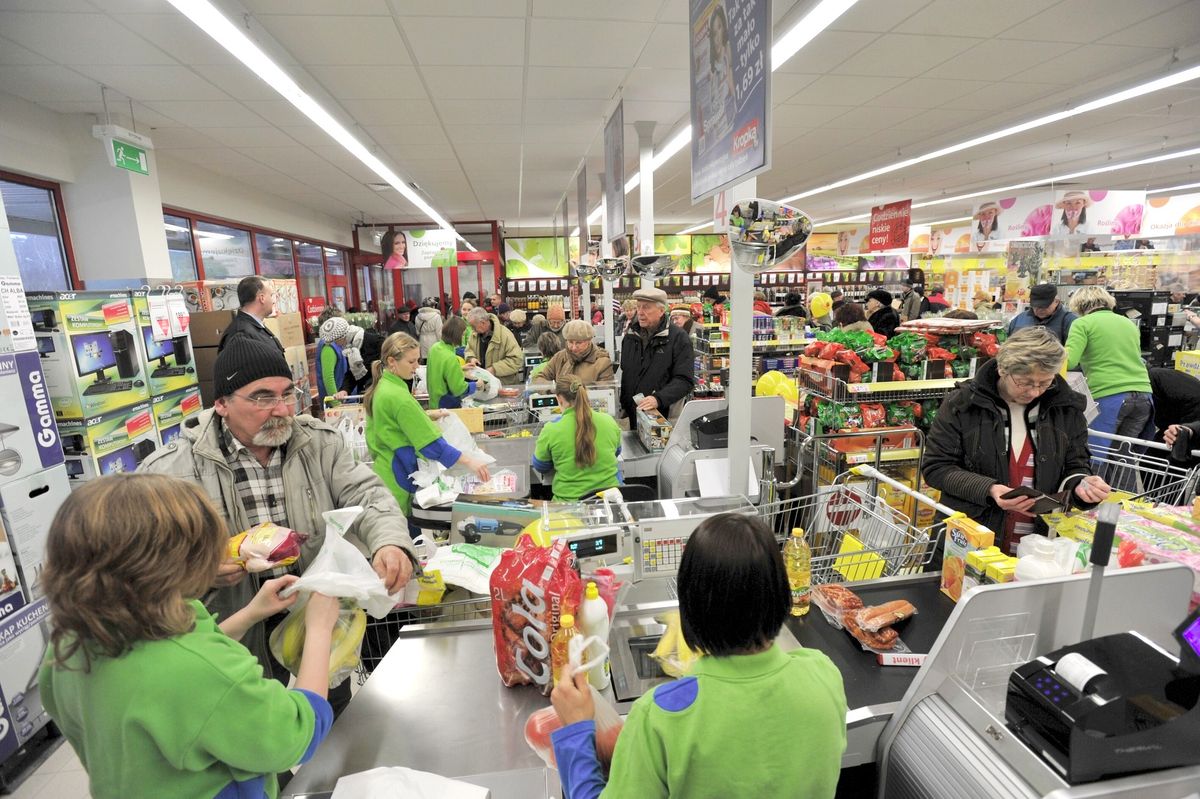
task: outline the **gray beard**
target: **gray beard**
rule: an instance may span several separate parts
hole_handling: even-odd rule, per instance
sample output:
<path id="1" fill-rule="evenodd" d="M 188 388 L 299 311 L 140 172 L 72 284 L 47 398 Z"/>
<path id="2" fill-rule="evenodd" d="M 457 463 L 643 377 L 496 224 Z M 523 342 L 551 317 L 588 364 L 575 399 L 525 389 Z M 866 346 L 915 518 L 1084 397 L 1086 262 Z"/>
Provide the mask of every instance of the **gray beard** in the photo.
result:
<path id="1" fill-rule="evenodd" d="M 290 418 L 286 424 L 273 428 L 266 425 L 255 434 L 252 440 L 255 446 L 268 447 L 278 447 L 287 443 L 290 439 L 292 435 L 293 429 Z"/>

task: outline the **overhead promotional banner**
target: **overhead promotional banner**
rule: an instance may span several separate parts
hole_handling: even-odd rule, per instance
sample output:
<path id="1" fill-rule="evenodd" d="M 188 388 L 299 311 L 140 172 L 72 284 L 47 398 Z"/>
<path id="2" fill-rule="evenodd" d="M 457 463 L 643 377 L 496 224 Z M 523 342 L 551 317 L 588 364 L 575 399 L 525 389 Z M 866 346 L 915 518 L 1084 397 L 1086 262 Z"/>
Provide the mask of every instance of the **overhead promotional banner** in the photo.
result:
<path id="1" fill-rule="evenodd" d="M 410 269 L 437 267 L 442 268 L 457 266 L 457 249 L 455 235 L 451 232 L 439 228 L 428 230 L 410 230 L 404 232 L 406 247 L 405 257 L 407 262 L 405 268 Z"/>
<path id="2" fill-rule="evenodd" d="M 1167 237 L 1200 234 L 1200 193 L 1150 198 L 1147 202 L 1141 228 L 1141 235 L 1145 237 Z"/>
<path id="3" fill-rule="evenodd" d="M 578 259 L 578 248 L 576 242 L 569 242 L 564 250 L 564 241 L 559 237 L 547 236 L 545 237 L 508 238 L 504 239 L 505 266 L 505 278 L 512 279 L 569 277 L 570 273 L 567 261 L 563 259 L 564 251 L 567 259 Z"/>
<path id="4" fill-rule="evenodd" d="M 696 203 L 728 185 L 770 168 L 770 88 L 771 0 L 690 0 L 690 69 L 691 169 L 692 202 Z"/>
<path id="5" fill-rule="evenodd" d="M 966 253 L 972 251 L 972 225 L 959 225 L 953 226 L 931 227 L 928 240 L 927 253 L 933 255 L 940 255 L 950 253 Z"/>
<path id="6" fill-rule="evenodd" d="M 626 233 L 624 189 L 624 148 L 623 102 L 620 102 L 605 126 L 604 137 L 605 167 L 605 240 L 611 242 L 624 238 Z"/>
<path id="7" fill-rule="evenodd" d="M 1045 236 L 1049 235 L 1053 214 L 1054 195 L 1050 192 L 1044 191 L 1025 195 L 985 199 L 977 206 L 971 222 L 972 234 L 972 243 L 976 251 L 984 251 L 988 242 Z"/>
<path id="8" fill-rule="evenodd" d="M 1055 192 L 1051 237 L 1058 238 L 1080 235 L 1095 235 L 1132 236 L 1140 234 L 1145 204 L 1145 191 L 1068 190 Z"/>
<path id="9" fill-rule="evenodd" d="M 869 236 L 866 225 L 847 227 L 833 231 L 817 233 L 813 233 L 808 240 L 807 247 L 809 254 L 820 256 L 843 256 L 856 255 L 867 250 Z"/>
<path id="10" fill-rule="evenodd" d="M 868 240 L 868 247 L 870 252 L 907 248 L 909 243 L 909 229 L 911 217 L 911 199 L 877 206 L 871 208 L 870 226 Z"/>
<path id="11" fill-rule="evenodd" d="M 581 253 L 587 253 L 587 242 L 590 235 L 590 231 L 588 223 L 586 177 L 586 163 L 580 168 L 577 178 L 577 219 L 578 235 L 577 250 Z"/>

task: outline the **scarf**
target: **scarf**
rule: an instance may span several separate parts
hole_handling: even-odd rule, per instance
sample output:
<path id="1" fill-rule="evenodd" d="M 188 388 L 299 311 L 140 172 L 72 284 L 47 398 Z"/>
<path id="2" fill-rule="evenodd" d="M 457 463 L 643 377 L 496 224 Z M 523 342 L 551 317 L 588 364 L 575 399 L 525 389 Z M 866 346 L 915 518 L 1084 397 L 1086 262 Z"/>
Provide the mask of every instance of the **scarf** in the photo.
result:
<path id="1" fill-rule="evenodd" d="M 594 342 L 591 342 L 586 350 L 582 354 L 577 354 L 568 349 L 566 350 L 573 363 L 577 364 L 588 361 L 593 355 L 596 349 Z"/>

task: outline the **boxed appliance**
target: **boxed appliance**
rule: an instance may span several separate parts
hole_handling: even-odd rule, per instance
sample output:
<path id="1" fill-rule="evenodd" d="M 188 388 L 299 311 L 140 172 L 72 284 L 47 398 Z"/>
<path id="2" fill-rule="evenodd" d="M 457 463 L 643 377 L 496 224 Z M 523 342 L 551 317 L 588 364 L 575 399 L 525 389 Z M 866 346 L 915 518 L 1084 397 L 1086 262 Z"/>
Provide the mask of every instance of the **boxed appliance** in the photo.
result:
<path id="1" fill-rule="evenodd" d="M 38 674 L 49 645 L 50 637 L 49 609 L 47 601 L 43 600 L 26 606 L 0 621 L 0 725 L 0 761 L 4 760 L 27 742 L 51 720 L 42 702 L 38 682 Z"/>
<path id="2" fill-rule="evenodd" d="M 2 519 L 0 519 L 0 619 L 4 619 L 26 605 L 26 600 L 21 585 L 11 545 Z"/>
<path id="3" fill-rule="evenodd" d="M 69 469 L 74 479 L 88 479 L 93 476 L 133 472 L 158 446 L 158 433 L 154 425 L 150 401 L 145 401 L 134 406 L 84 420 L 66 420 L 60 426 L 67 462 L 82 462 L 77 466 L 73 463 Z"/>
<path id="4" fill-rule="evenodd" d="M 144 368 L 148 376 L 148 383 L 151 396 L 177 391 L 195 385 L 198 379 L 194 363 L 190 335 L 185 331 L 182 335 L 162 337 L 157 333 L 152 317 L 150 303 L 145 292 L 134 292 L 133 302 L 137 325 L 139 331 L 138 342 Z"/>
<path id="5" fill-rule="evenodd" d="M 42 359 L 34 352 L 0 353 L 0 395 L 10 399 L 0 409 L 0 481 L 19 479 L 60 463 L 63 459 L 58 430 L 45 378 L 40 365 Z M 25 402 L 16 402 L 18 395 Z"/>
<path id="6" fill-rule="evenodd" d="M 191 342 L 194 347 L 217 347 L 226 329 L 232 322 L 234 314 L 226 310 L 207 312 L 193 312 L 190 317 L 190 332 Z"/>
<path id="7" fill-rule="evenodd" d="M 42 598 L 41 575 L 45 552 L 46 538 L 52 521 L 58 509 L 71 491 L 64 466 L 56 466 L 22 479 L 10 482 L 0 487 L 0 506 L 8 536 L 8 542 L 14 556 L 18 575 L 27 603 Z"/>
<path id="8" fill-rule="evenodd" d="M 160 443 L 163 447 L 178 437 L 183 426 L 189 418 L 197 416 L 202 409 L 202 404 L 199 386 L 193 386 L 183 390 L 154 397 L 151 401 L 152 412 Z"/>
<path id="9" fill-rule="evenodd" d="M 42 368 L 57 419 L 78 419 L 109 412 L 148 399 L 149 391 L 137 344 L 139 334 L 129 292 L 48 292 L 27 294 L 28 303 Z"/>

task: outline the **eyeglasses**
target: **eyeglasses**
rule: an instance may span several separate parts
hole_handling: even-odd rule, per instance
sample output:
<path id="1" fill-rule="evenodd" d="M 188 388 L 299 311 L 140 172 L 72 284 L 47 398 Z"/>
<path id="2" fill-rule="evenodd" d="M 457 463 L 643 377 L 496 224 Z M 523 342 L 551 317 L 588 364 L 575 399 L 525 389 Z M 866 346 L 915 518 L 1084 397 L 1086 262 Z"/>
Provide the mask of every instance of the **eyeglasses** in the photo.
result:
<path id="1" fill-rule="evenodd" d="M 1043 392 L 1049 389 L 1053 385 L 1054 379 L 1043 382 L 1036 382 L 1025 380 L 1019 380 L 1008 374 L 1007 376 L 1015 387 L 1023 391 L 1034 391 Z"/>
<path id="2" fill-rule="evenodd" d="M 294 387 L 281 395 L 275 395 L 267 393 L 257 393 L 251 396 L 247 396 L 235 393 L 231 395 L 251 403 L 261 410 L 270 410 L 280 404 L 288 405 L 298 401 L 306 394 L 302 389 Z"/>

